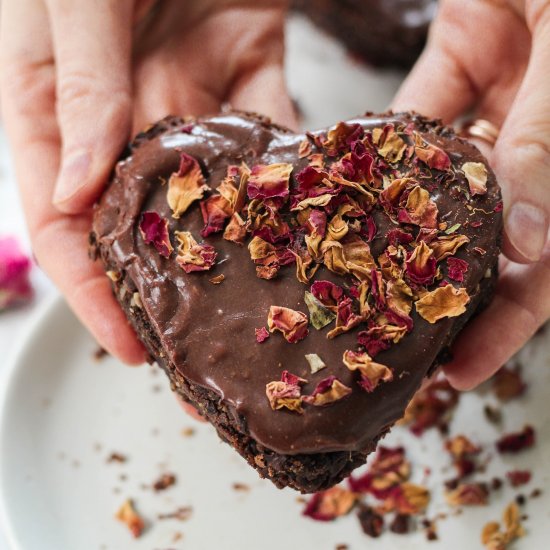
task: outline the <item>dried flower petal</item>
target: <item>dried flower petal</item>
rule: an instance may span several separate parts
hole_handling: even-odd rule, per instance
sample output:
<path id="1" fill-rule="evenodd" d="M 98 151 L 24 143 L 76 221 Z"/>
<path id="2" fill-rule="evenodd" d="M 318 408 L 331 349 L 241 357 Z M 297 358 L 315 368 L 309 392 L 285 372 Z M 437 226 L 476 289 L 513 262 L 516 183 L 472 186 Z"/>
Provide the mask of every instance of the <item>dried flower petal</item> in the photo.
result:
<path id="1" fill-rule="evenodd" d="M 200 202 L 201 212 L 205 225 L 200 234 L 204 237 L 210 236 L 210 234 L 222 231 L 226 222 L 232 215 L 232 208 L 230 203 L 223 195 L 213 195 L 208 198 Z"/>
<path id="2" fill-rule="evenodd" d="M 513 470 L 507 472 L 506 476 L 512 486 L 513 487 L 517 487 L 528 483 L 531 479 L 532 475 L 529 470 Z"/>
<path id="3" fill-rule="evenodd" d="M 488 174 L 486 166 L 482 163 L 476 162 L 468 162 L 463 164 L 461 168 L 467 179 L 471 195 L 483 195 L 487 193 L 487 182 Z"/>
<path id="4" fill-rule="evenodd" d="M 339 486 L 335 486 L 327 490 L 316 493 L 310 499 L 302 513 L 306 516 L 318 521 L 331 521 L 338 517 L 348 514 L 355 505 L 357 498 L 354 493 Z"/>
<path id="5" fill-rule="evenodd" d="M 430 229 L 437 228 L 437 221 L 438 211 L 436 203 L 430 199 L 430 194 L 426 190 L 419 186 L 415 186 L 409 193 L 405 206 L 399 210 L 398 220 L 402 223 L 410 223 L 421 227 Z"/>
<path id="6" fill-rule="evenodd" d="M 316 299 L 324 306 L 336 313 L 338 308 L 338 304 L 344 295 L 343 289 L 339 286 L 329 281 L 317 280 L 311 286 L 311 292 Z"/>
<path id="7" fill-rule="evenodd" d="M 407 515 L 417 515 L 425 511 L 430 501 L 430 493 L 425 487 L 408 482 L 405 482 L 391 490 L 388 496 L 385 500 L 384 505 L 387 509 L 396 511 L 397 513 Z"/>
<path id="8" fill-rule="evenodd" d="M 468 262 L 464 260 L 458 258 L 452 257 L 447 258 L 448 274 L 449 278 L 455 281 L 459 282 L 463 282 L 465 273 L 467 273 L 469 266 Z"/>
<path id="9" fill-rule="evenodd" d="M 175 233 L 177 239 L 179 243 L 176 260 L 179 266 L 187 273 L 198 271 L 205 271 L 211 269 L 215 262 L 217 254 L 212 246 L 204 244 L 198 244 L 190 232 L 184 231 Z"/>
<path id="10" fill-rule="evenodd" d="M 465 288 L 458 289 L 451 285 L 446 285 L 427 293 L 416 302 L 416 309 L 419 314 L 430 323 L 433 324 L 439 320 L 448 317 L 455 317 L 460 315 L 466 311 L 466 306 L 469 302 L 470 298 Z"/>
<path id="11" fill-rule="evenodd" d="M 366 392 L 372 392 L 378 386 L 380 382 L 390 382 L 393 378 L 393 373 L 391 369 L 384 365 L 374 362 L 370 356 L 366 352 L 361 353 L 348 350 L 343 353 L 343 361 L 347 368 L 352 371 L 359 371 L 361 375 L 360 385 Z"/>
<path id="12" fill-rule="evenodd" d="M 270 336 L 270 335 L 266 328 L 264 327 L 260 327 L 262 328 L 256 328 L 255 330 L 256 340 L 258 343 L 262 343 L 267 340 Z"/>
<path id="13" fill-rule="evenodd" d="M 306 291 L 304 297 L 304 301 L 310 313 L 310 321 L 315 329 L 320 330 L 329 324 L 336 318 L 336 314 L 327 308 L 311 293 Z"/>
<path id="14" fill-rule="evenodd" d="M 185 153 L 181 153 L 181 157 L 179 171 L 171 176 L 168 183 L 167 201 L 173 213 L 172 216 L 177 219 L 184 213 L 194 201 L 203 198 L 204 192 L 210 188 L 205 181 L 199 164 L 196 159 Z"/>
<path id="15" fill-rule="evenodd" d="M 308 317 L 302 312 L 279 306 L 271 306 L 269 310 L 268 321 L 269 332 L 280 331 L 284 337 L 289 343 L 295 343 L 306 337 L 308 333 Z"/>
<path id="16" fill-rule="evenodd" d="M 300 413 L 303 412 L 302 406 L 301 385 L 307 381 L 290 373 L 287 371 L 283 371 L 280 381 L 269 382 L 266 386 L 266 395 L 273 410 L 278 410 L 284 408 Z"/>
<path id="17" fill-rule="evenodd" d="M 416 136 L 415 153 L 418 158 L 423 162 L 428 165 L 428 167 L 443 171 L 449 170 L 451 163 L 450 159 L 446 152 L 434 145 L 426 142 L 417 134 Z"/>
<path id="18" fill-rule="evenodd" d="M 340 400 L 352 393 L 351 388 L 347 387 L 334 376 L 331 376 L 319 382 L 311 395 L 302 397 L 304 402 L 314 406 L 324 406 Z"/>
<path id="19" fill-rule="evenodd" d="M 221 275 L 218 275 L 209 279 L 209 283 L 210 282 L 215 285 L 219 285 L 220 284 L 225 280 L 225 275 L 223 274 L 219 274 Z"/>
<path id="20" fill-rule="evenodd" d="M 145 526 L 143 519 L 139 516 L 134 507 L 132 500 L 128 499 L 122 505 L 115 515 L 116 519 L 126 524 L 134 538 L 139 538 L 144 530 Z"/>
<path id="21" fill-rule="evenodd" d="M 16 240 L 10 236 L 5 238 L 0 238 L 0 311 L 4 310 L 17 304 L 29 301 L 33 295 L 33 291 L 29 279 L 29 275 L 32 264 L 30 260 L 22 253 Z"/>
<path id="22" fill-rule="evenodd" d="M 246 228 L 246 224 L 238 213 L 234 213 L 224 231 L 223 236 L 224 239 L 241 245 L 244 241 L 247 233 Z"/>
<path id="23" fill-rule="evenodd" d="M 155 212 L 149 211 L 147 212 L 143 212 L 139 226 L 140 232 L 145 243 L 148 244 L 153 244 L 154 246 L 161 256 L 167 258 L 171 255 L 173 248 L 169 238 L 168 221 Z"/>
<path id="24" fill-rule="evenodd" d="M 464 483 L 458 485 L 455 489 L 446 492 L 445 496 L 448 503 L 452 506 L 464 506 L 481 505 L 483 506 L 488 504 L 489 491 L 487 485 L 484 483 Z"/>
<path id="25" fill-rule="evenodd" d="M 482 450 L 478 446 L 472 443 L 465 435 L 459 435 L 455 437 L 446 441 L 445 446 L 454 458 L 462 458 L 468 455 L 473 455 L 477 454 Z"/>
<path id="26" fill-rule="evenodd" d="M 450 256 L 454 256 L 459 248 L 470 241 L 470 240 L 466 235 L 451 235 L 447 236 L 439 237 L 428 244 L 434 252 L 434 256 L 438 262 Z"/>
<path id="27" fill-rule="evenodd" d="M 535 443 L 535 430 L 530 426 L 525 426 L 523 430 L 524 431 L 507 434 L 498 440 L 496 444 L 497 448 L 500 453 L 516 453 L 528 448 L 531 448 Z"/>
<path id="28" fill-rule="evenodd" d="M 433 250 L 427 246 L 423 240 L 408 256 L 406 263 L 406 272 L 409 279 L 414 283 L 427 286 L 433 283 L 436 273 L 436 261 L 433 255 Z"/>
<path id="29" fill-rule="evenodd" d="M 305 357 L 310 367 L 311 373 L 314 374 L 327 367 L 326 365 L 320 357 L 316 354 L 306 354 Z"/>
<path id="30" fill-rule="evenodd" d="M 352 308 L 352 298 L 346 297 L 339 302 L 337 309 L 337 311 L 335 327 L 327 333 L 327 338 L 331 339 L 345 332 L 349 331 L 358 325 L 362 320 L 362 316 L 355 313 Z"/>
<path id="31" fill-rule="evenodd" d="M 253 167 L 248 180 L 248 197 L 251 199 L 262 199 L 278 197 L 283 198 L 287 197 L 289 193 L 289 179 L 293 168 L 292 164 L 284 163 L 279 164 L 263 165 L 257 165 Z"/>

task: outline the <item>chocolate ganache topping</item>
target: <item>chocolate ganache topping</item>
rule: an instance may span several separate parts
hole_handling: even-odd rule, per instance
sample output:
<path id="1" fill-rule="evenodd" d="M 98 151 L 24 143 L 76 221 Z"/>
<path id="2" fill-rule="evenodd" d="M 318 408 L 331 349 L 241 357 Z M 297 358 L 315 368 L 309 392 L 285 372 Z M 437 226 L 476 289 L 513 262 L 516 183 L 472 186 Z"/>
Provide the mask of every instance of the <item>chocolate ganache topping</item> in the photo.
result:
<path id="1" fill-rule="evenodd" d="M 111 183 L 101 199 L 94 216 L 94 239 L 109 252 L 109 263 L 134 282 L 143 309 L 162 346 L 162 359 L 193 383 L 217 393 L 246 432 L 263 446 L 283 454 L 363 450 L 403 415 L 406 405 L 445 347 L 480 303 L 484 281 L 494 277 L 502 222 L 500 191 L 492 171 L 477 149 L 437 123 L 412 114 L 366 115 L 323 131 L 298 135 L 251 114 L 230 113 L 189 122 L 171 117 L 136 138 L 125 158 L 118 163 Z"/>

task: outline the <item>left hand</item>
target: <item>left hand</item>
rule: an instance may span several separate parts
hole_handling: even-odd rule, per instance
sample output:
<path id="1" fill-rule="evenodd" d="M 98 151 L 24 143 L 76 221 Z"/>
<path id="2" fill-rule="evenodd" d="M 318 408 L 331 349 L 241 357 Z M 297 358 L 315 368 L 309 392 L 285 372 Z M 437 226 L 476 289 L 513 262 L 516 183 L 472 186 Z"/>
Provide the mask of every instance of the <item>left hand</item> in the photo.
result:
<path id="1" fill-rule="evenodd" d="M 441 0 L 438 15 L 432 26 L 426 50 L 397 95 L 392 107 L 395 111 L 413 110 L 451 123 L 472 109 L 476 118 L 483 118 L 503 128 L 492 152 L 485 144 L 479 143 L 494 169 L 503 192 L 505 229 L 501 272 L 495 297 L 491 305 L 470 323 L 460 335 L 454 347 L 454 360 L 443 368 L 456 389 L 470 389 L 487 379 L 521 348 L 550 317 L 550 245 L 548 239 L 550 212 L 550 1 L 544 0 Z"/>

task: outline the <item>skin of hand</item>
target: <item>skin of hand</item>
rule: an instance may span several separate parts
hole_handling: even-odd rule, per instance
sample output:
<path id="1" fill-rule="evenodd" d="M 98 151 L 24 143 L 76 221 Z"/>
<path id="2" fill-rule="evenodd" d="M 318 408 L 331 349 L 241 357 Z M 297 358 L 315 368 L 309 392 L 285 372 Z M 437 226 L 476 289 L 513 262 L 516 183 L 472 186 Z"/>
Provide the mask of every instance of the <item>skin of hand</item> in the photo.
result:
<path id="1" fill-rule="evenodd" d="M 550 317 L 550 246 L 548 238 L 550 205 L 550 0 L 441 0 L 438 15 L 432 26 L 426 49 L 394 100 L 393 110 L 413 110 L 451 122 L 468 111 L 502 128 L 493 151 L 483 142 L 478 143 L 493 167 L 503 191 L 505 228 L 500 275 L 495 297 L 491 305 L 470 323 L 454 344 L 454 360 L 443 368 L 447 376 L 456 389 L 471 389 L 489 377 L 517 352 Z"/>
<path id="2" fill-rule="evenodd" d="M 143 363 L 145 352 L 116 302 L 102 268 L 87 257 L 93 202 L 98 198 L 119 155 L 133 133 L 168 114 L 193 115 L 215 113 L 227 102 L 234 108 L 260 112 L 289 127 L 296 125 L 293 108 L 285 87 L 283 71 L 285 1 L 249 0 L 162 0 L 156 3 L 149 0 L 2 0 L 0 20 L 0 87 L 3 116 L 13 155 L 23 203 L 37 261 L 63 293 L 72 309 L 105 349 L 129 364 Z"/>

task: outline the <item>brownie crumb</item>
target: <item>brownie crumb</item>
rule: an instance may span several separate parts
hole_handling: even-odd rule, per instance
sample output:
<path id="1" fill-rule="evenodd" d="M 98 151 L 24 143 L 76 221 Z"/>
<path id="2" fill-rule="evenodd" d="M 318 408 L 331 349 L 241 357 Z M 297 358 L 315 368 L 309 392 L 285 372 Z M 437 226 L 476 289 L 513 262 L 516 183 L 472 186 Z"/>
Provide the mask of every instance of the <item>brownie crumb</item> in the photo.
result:
<path id="1" fill-rule="evenodd" d="M 181 507 L 177 509 L 173 512 L 161 514 L 157 516 L 159 520 L 174 519 L 181 521 L 185 521 L 191 517 L 192 511 L 192 507 L 187 506 L 185 507 Z"/>
<path id="2" fill-rule="evenodd" d="M 100 347 L 99 347 L 94 351 L 93 355 L 93 359 L 97 362 L 99 362 L 103 360 L 108 354 L 108 353 L 104 348 Z"/>
<path id="3" fill-rule="evenodd" d="M 484 405 L 484 413 L 487 420 L 493 424 L 498 425 L 502 424 L 502 413 L 500 409 L 496 407 L 489 405 Z"/>
<path id="4" fill-rule="evenodd" d="M 172 486 L 176 483 L 176 476 L 171 473 L 165 473 L 156 481 L 154 482 L 153 487 L 154 491 L 159 492 L 167 489 Z"/>
<path id="5" fill-rule="evenodd" d="M 232 486 L 233 490 L 240 492 L 246 492 L 250 491 L 250 487 L 247 485 L 243 483 L 235 482 L 237 483 L 233 483 Z"/>
<path id="6" fill-rule="evenodd" d="M 195 433 L 195 429 L 191 427 L 187 427 L 187 428 L 182 429 L 181 433 L 183 437 L 190 437 L 194 435 Z"/>
<path id="7" fill-rule="evenodd" d="M 114 452 L 112 453 L 111 453 L 107 459 L 107 463 L 124 463 L 128 460 L 126 456 L 120 453 Z"/>
<path id="8" fill-rule="evenodd" d="M 530 497 L 531 499 L 535 499 L 540 497 L 542 493 L 542 490 L 538 488 L 536 488 L 531 492 Z"/>
<path id="9" fill-rule="evenodd" d="M 409 515 L 401 514 L 397 514 L 393 520 L 390 525 L 390 531 L 397 534 L 408 534 L 412 529 L 412 519 Z"/>
<path id="10" fill-rule="evenodd" d="M 382 515 L 378 513 L 371 507 L 365 504 L 360 504 L 357 514 L 359 520 L 363 531 L 365 534 L 373 538 L 378 538 L 381 534 L 384 528 L 384 519 Z"/>

